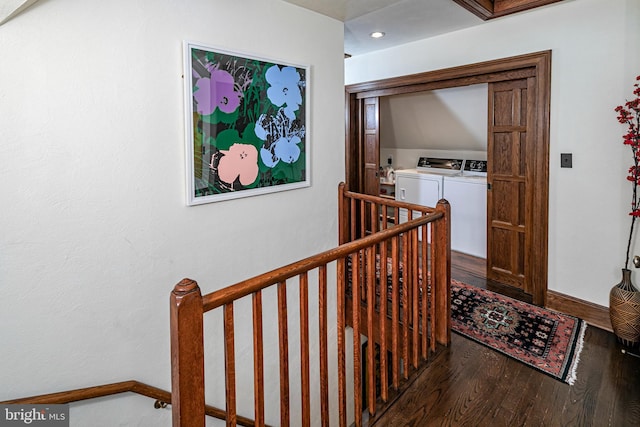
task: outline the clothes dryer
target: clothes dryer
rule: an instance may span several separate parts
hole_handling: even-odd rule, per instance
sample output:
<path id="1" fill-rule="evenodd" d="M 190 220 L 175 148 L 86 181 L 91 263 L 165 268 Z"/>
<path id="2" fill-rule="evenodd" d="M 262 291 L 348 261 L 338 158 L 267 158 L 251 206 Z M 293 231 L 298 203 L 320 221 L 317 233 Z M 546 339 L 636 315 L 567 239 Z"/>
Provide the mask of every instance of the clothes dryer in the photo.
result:
<path id="1" fill-rule="evenodd" d="M 451 249 L 481 258 L 486 258 L 487 248 L 487 192 L 486 161 L 467 160 L 462 176 L 448 176 L 443 178 L 443 197 L 449 202 L 451 210 Z"/>
<path id="2" fill-rule="evenodd" d="M 435 207 L 437 203 L 443 196 L 443 175 L 424 173 L 420 172 L 415 169 L 396 171 L 396 177 L 395 198 L 399 201 L 431 207 Z M 403 223 L 408 221 L 408 209 L 400 209 L 399 214 L 399 223 Z M 420 227 L 418 233 L 419 239 L 422 240 L 422 231 Z M 411 218 L 415 218 L 420 214 L 416 212 Z M 430 242 L 430 232 L 426 241 Z"/>

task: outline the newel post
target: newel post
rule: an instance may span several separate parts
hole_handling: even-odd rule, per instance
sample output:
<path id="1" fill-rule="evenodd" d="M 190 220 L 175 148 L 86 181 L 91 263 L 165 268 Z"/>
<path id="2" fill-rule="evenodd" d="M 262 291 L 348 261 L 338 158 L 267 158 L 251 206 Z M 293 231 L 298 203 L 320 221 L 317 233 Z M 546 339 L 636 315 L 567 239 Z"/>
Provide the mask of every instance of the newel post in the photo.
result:
<path id="1" fill-rule="evenodd" d="M 446 199 L 440 199 L 436 206 L 436 212 L 442 212 L 444 217 L 434 222 L 434 237 L 432 243 L 435 252 L 433 269 L 435 309 L 436 329 L 436 341 L 441 344 L 449 345 L 451 338 L 451 249 L 450 238 L 451 234 L 450 211 L 450 205 Z"/>
<path id="2" fill-rule="evenodd" d="M 188 279 L 184 279 L 176 285 L 170 296 L 171 357 L 172 385 L 171 399 L 173 427 L 205 427 L 204 366 L 203 331 L 203 304 L 200 289 L 195 281 Z"/>

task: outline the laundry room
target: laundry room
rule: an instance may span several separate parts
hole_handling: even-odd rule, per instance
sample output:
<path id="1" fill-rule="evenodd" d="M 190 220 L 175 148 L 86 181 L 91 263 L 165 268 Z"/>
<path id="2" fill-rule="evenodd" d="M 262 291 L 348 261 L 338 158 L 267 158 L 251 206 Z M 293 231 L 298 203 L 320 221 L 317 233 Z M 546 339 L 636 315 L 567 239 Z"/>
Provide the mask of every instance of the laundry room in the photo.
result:
<path id="1" fill-rule="evenodd" d="M 453 250 L 482 258 L 486 258 L 486 196 L 488 101 L 488 87 L 486 83 L 466 86 L 380 97 L 379 115 L 380 131 L 380 194 L 411 203 L 432 206 L 442 197 L 451 203 L 452 227 L 451 245 Z M 406 213 L 401 214 L 400 221 L 405 220 Z"/>

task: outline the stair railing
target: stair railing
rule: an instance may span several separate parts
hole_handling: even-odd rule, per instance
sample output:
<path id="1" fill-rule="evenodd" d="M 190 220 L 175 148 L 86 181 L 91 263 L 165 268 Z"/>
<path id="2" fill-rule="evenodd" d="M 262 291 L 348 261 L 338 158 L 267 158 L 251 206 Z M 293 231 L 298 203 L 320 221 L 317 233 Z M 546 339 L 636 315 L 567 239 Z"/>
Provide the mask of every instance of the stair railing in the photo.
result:
<path id="1" fill-rule="evenodd" d="M 235 343 L 236 317 L 242 321 L 250 318 L 253 326 L 253 363 L 254 417 L 256 425 L 265 425 L 265 388 L 263 322 L 263 292 L 274 286 L 277 292 L 277 306 L 280 426 L 291 425 L 291 397 L 287 288 L 297 285 L 299 289 L 298 320 L 300 335 L 300 420 L 295 420 L 294 425 L 311 426 L 311 401 L 309 319 L 310 311 L 309 298 L 310 276 L 317 277 L 318 306 L 318 355 L 320 410 L 320 424 L 327 427 L 330 423 L 328 331 L 328 300 L 329 264 L 335 265 L 337 297 L 337 383 L 338 419 L 339 426 L 347 426 L 346 329 L 345 293 L 351 276 L 353 284 L 352 312 L 353 342 L 353 414 L 355 425 L 362 425 L 360 333 L 365 333 L 372 342 L 385 341 L 378 330 L 389 320 L 387 315 L 378 315 L 380 324 L 376 324 L 376 314 L 387 312 L 376 304 L 367 304 L 365 320 L 361 320 L 359 289 L 361 283 L 369 301 L 375 301 L 376 256 L 386 256 L 386 248 L 392 248 L 392 258 L 397 264 L 401 246 L 404 264 L 401 302 L 394 297 L 394 304 L 404 303 L 403 309 L 393 309 L 390 337 L 394 343 L 394 366 L 399 366 L 402 353 L 402 368 L 394 368 L 392 389 L 397 391 L 401 382 L 407 382 L 437 344 L 450 344 L 450 245 L 449 204 L 441 200 L 436 209 L 347 192 L 341 185 L 339 198 L 340 216 L 348 212 L 354 224 L 358 218 L 362 233 L 368 236 L 344 243 L 337 247 L 202 296 L 198 283 L 190 279 L 184 279 L 174 287 L 170 299 L 172 374 L 172 406 L 174 427 L 204 427 L 205 371 L 203 314 L 213 310 L 222 309 L 225 385 L 225 413 L 228 427 L 237 424 L 237 375 Z M 354 209 L 358 203 L 388 204 L 398 214 L 400 209 L 406 209 L 408 221 L 388 227 L 375 225 L 380 219 L 378 208 Z M 386 368 L 383 363 L 377 364 L 372 349 L 367 354 L 368 401 L 369 414 L 375 414 L 377 396 L 373 382 Z M 251 299 L 251 311 L 235 316 L 236 302 L 246 297 Z M 431 275 L 423 281 L 423 288 L 418 288 L 420 270 Z M 340 241 L 349 240 L 342 232 L 351 228 L 341 221 Z M 397 291 L 399 270 L 395 267 L 392 274 Z M 381 396 L 382 401 L 388 401 L 388 396 Z M 414 211 L 420 215 L 413 220 Z M 419 229 L 423 238 L 418 237 Z"/>

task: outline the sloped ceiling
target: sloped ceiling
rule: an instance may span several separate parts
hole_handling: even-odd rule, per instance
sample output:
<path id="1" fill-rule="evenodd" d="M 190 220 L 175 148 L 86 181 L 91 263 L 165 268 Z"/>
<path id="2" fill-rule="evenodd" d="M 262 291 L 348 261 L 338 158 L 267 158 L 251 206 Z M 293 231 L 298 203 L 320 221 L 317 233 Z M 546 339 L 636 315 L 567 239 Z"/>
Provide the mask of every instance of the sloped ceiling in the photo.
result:
<path id="1" fill-rule="evenodd" d="M 482 152 L 487 150 L 487 135 L 488 119 L 487 115 L 488 95 L 488 84 L 478 84 L 476 85 L 381 97 L 380 102 L 380 148 L 411 149 L 461 150 Z"/>
<path id="2" fill-rule="evenodd" d="M 38 1 L 39 0 L 0 0 L 0 26 L 19 14 Z"/>

